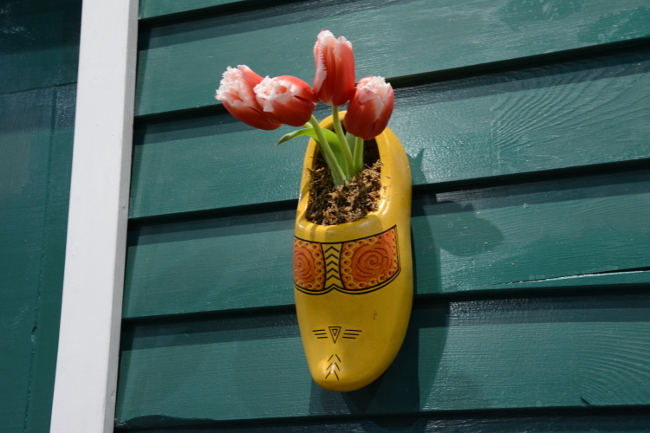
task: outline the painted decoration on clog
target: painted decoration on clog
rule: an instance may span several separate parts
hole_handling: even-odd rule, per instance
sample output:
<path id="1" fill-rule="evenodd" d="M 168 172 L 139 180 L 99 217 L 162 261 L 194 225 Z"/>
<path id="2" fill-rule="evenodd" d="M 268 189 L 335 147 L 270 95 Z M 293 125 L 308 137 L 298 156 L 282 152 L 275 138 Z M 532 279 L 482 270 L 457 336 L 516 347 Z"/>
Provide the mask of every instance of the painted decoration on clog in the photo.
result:
<path id="1" fill-rule="evenodd" d="M 354 294 L 368 293 L 383 288 L 396 278 L 400 271 L 397 235 L 396 226 L 378 234 L 341 243 L 323 243 L 308 241 L 295 237 L 294 242 L 293 262 L 294 272 L 294 284 L 296 289 L 307 294 L 320 295 L 335 290 L 343 293 Z"/>

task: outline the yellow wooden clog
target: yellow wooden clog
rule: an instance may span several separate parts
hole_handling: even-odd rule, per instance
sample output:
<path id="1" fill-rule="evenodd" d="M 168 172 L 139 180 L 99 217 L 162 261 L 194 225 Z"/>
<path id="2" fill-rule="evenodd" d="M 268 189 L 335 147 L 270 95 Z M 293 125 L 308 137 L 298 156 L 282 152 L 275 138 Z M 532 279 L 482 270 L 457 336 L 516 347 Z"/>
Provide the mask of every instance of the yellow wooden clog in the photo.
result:
<path id="1" fill-rule="evenodd" d="M 312 139 L 308 146 L 304 164 L 295 230 L 293 262 L 294 266 L 294 288 L 299 328 L 312 378 L 323 388 L 334 391 L 353 391 L 370 384 L 385 372 L 396 356 L 404 339 L 412 307 L 413 287 L 410 224 L 411 198 L 411 175 L 407 157 L 401 143 L 387 127 L 376 139 L 382 163 L 381 172 L 382 196 L 377 210 L 358 221 L 331 226 L 325 226 L 308 222 L 305 218 L 309 197 L 309 169 L 313 168 L 317 149 L 316 144 Z M 332 128 L 331 115 L 320 124 L 325 128 Z"/>

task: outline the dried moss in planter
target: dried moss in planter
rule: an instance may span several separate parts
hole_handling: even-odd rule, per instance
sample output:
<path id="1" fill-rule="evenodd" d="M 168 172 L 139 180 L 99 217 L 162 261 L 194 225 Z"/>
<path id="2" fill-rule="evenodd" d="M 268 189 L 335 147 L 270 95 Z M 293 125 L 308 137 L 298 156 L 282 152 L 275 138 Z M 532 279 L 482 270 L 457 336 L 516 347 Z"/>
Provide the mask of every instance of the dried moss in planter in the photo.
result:
<path id="1" fill-rule="evenodd" d="M 364 154 L 365 169 L 351 179 L 347 185 L 335 186 L 329 171 L 320 155 L 317 160 L 315 169 L 311 170 L 310 189 L 310 198 L 307 210 L 306 220 L 321 225 L 333 225 L 356 221 L 364 217 L 370 212 L 377 210 L 378 202 L 381 192 L 381 182 L 380 178 L 382 162 L 378 160 L 378 149 L 373 139 L 371 142 L 366 142 Z"/>

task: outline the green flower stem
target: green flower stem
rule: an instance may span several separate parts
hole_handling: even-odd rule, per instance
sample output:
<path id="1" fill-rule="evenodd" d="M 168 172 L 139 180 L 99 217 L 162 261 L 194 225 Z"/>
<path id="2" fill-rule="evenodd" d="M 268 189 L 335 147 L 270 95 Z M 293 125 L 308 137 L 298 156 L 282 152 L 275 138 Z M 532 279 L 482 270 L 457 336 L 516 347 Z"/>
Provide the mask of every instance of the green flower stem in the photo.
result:
<path id="1" fill-rule="evenodd" d="M 332 105 L 333 122 L 335 131 L 340 143 L 341 148 L 347 165 L 346 170 L 349 178 L 353 177 L 357 172 L 354 167 L 353 158 L 350 148 L 343 132 L 340 120 L 338 111 L 338 107 Z"/>
<path id="2" fill-rule="evenodd" d="M 354 154 L 354 167 L 356 173 L 361 172 L 363 169 L 364 140 L 359 137 L 355 137 Z"/>
<path id="3" fill-rule="evenodd" d="M 336 186 L 343 185 L 346 183 L 346 177 L 328 143 L 316 118 L 312 115 L 309 121 L 318 136 L 319 146 L 324 155 L 326 160 L 328 163 L 334 182 Z"/>

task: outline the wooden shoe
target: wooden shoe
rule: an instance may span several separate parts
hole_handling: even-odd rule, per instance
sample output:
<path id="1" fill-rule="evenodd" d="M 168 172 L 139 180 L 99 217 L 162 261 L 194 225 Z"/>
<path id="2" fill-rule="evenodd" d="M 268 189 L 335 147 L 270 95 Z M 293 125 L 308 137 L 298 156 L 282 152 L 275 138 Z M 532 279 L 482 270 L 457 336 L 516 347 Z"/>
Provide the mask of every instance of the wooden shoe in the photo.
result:
<path id="1" fill-rule="evenodd" d="M 309 169 L 314 168 L 317 146 L 313 140 L 309 142 L 304 164 L 295 230 L 293 261 L 294 271 L 294 289 L 299 328 L 311 375 L 321 387 L 334 391 L 353 391 L 370 384 L 385 372 L 396 356 L 403 342 L 411 313 L 413 293 L 413 280 L 410 223 L 411 201 L 411 176 L 407 156 L 398 138 L 387 128 L 376 139 L 382 164 L 381 171 L 382 194 L 377 210 L 358 221 L 328 226 L 308 222 L 305 218 L 309 197 Z M 332 128 L 331 115 L 320 124 L 325 128 Z"/>

